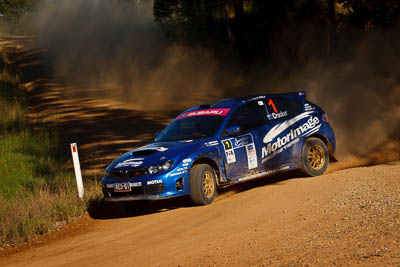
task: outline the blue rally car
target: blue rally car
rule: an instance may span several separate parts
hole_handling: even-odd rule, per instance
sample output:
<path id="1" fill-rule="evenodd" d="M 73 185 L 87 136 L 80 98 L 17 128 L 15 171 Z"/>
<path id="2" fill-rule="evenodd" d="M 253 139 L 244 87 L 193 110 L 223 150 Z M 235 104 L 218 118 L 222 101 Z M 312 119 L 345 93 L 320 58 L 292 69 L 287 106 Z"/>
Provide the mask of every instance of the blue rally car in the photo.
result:
<path id="1" fill-rule="evenodd" d="M 264 95 L 244 98 L 226 99 L 197 106 L 187 110 L 175 118 L 155 139 L 153 143 L 124 154 L 107 167 L 101 183 L 105 200 L 118 201 L 141 199 L 161 199 L 186 195 L 190 195 L 194 203 L 203 205 L 212 203 L 218 188 L 225 187 L 233 184 L 298 168 L 308 175 L 315 176 L 323 174 L 327 168 L 329 160 L 335 152 L 335 137 L 326 115 L 321 108 L 306 100 L 306 92 Z"/>

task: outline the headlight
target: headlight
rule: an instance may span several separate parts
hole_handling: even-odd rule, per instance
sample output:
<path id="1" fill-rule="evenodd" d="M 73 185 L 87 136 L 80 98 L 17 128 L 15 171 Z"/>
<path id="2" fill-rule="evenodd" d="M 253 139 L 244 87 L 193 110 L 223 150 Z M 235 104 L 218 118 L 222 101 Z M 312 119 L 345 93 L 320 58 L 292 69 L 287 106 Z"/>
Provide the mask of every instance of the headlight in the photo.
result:
<path id="1" fill-rule="evenodd" d="M 173 164 L 173 160 L 170 160 L 163 163 L 155 165 L 152 165 L 148 167 L 148 173 L 151 174 L 155 174 L 164 171 L 168 170 L 172 165 Z"/>
<path id="2" fill-rule="evenodd" d="M 110 176 L 110 171 L 106 169 L 104 175 L 104 177 L 106 177 Z"/>

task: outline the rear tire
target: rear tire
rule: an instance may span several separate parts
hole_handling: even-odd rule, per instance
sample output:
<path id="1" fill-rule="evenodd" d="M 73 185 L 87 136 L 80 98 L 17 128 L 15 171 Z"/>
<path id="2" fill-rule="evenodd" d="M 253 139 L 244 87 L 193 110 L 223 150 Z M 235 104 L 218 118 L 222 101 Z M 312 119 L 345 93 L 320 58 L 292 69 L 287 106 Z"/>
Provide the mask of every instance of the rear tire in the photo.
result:
<path id="1" fill-rule="evenodd" d="M 304 173 L 310 176 L 315 176 L 322 175 L 326 170 L 328 166 L 329 161 L 329 157 L 328 150 L 324 142 L 317 138 L 308 138 L 303 145 L 302 156 L 301 160 L 303 165 L 302 170 Z"/>
<path id="2" fill-rule="evenodd" d="M 190 197 L 195 204 L 202 205 L 206 205 L 210 204 L 214 200 L 216 193 L 216 182 L 215 173 L 213 169 L 209 165 L 205 164 L 194 165 L 191 169 L 190 174 Z"/>

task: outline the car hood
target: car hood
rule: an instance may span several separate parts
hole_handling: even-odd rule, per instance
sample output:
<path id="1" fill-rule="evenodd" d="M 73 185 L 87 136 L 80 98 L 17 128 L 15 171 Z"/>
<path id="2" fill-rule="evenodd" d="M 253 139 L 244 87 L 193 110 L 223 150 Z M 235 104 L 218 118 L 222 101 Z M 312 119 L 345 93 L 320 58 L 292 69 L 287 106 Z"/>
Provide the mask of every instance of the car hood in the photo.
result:
<path id="1" fill-rule="evenodd" d="M 109 169 L 125 169 L 146 167 L 147 166 L 164 162 L 170 160 L 181 160 L 188 155 L 197 150 L 205 146 L 206 139 L 198 140 L 197 141 L 193 140 L 172 142 L 154 143 L 144 146 L 126 153 L 121 156 L 106 168 Z"/>

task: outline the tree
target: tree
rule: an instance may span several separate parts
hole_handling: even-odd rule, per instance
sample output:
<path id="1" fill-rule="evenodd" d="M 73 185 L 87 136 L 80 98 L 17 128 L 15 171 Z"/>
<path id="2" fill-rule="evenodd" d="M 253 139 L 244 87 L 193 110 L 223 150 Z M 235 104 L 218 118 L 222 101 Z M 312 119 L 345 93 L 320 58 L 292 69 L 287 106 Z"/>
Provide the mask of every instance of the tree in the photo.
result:
<path id="1" fill-rule="evenodd" d="M 9 18 L 18 18 L 23 15 L 32 11 L 34 7 L 38 4 L 39 0 L 2 0 L 0 3 L 0 13 L 2 13 L 4 17 Z"/>
<path id="2" fill-rule="evenodd" d="M 346 9 L 348 24 L 353 25 L 365 30 L 369 30 L 373 29 L 377 27 L 389 27 L 394 25 L 398 25 L 400 20 L 400 1 L 396 0 L 338 0 L 338 3 L 342 5 Z"/>

